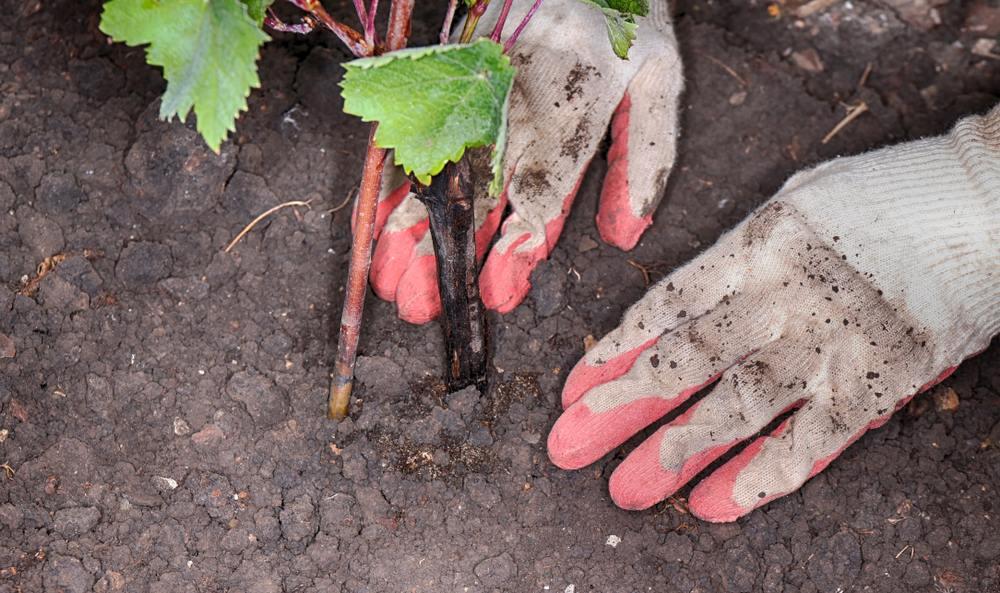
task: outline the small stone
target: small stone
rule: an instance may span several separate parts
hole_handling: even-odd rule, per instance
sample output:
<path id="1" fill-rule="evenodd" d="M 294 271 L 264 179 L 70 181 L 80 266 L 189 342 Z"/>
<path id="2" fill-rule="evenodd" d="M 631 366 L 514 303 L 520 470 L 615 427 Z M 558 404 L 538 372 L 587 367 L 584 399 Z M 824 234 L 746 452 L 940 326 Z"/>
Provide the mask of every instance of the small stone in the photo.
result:
<path id="1" fill-rule="evenodd" d="M 175 417 L 173 424 L 173 430 L 175 435 L 180 436 L 184 436 L 191 433 L 191 428 L 189 424 L 183 419 L 179 417 Z"/>
<path id="2" fill-rule="evenodd" d="M 815 49 L 810 48 L 800 51 L 796 51 L 791 54 L 791 59 L 796 66 L 811 73 L 818 73 L 824 71 L 824 65 Z"/>
<path id="3" fill-rule="evenodd" d="M 161 490 L 175 490 L 178 486 L 178 482 L 172 478 L 161 476 L 154 476 L 152 479 L 154 486 Z"/>
<path id="4" fill-rule="evenodd" d="M 589 334 L 583 338 L 583 347 L 585 352 L 589 352 L 593 347 L 597 345 L 598 341 L 592 334 Z"/>
<path id="5" fill-rule="evenodd" d="M 935 392 L 934 399 L 938 411 L 943 411 L 952 412 L 958 409 L 959 405 L 959 396 L 953 388 L 949 387 L 948 388 Z"/>
<path id="6" fill-rule="evenodd" d="M 210 424 L 205 426 L 202 430 L 192 435 L 192 441 L 197 445 L 208 445 L 216 443 L 224 439 L 225 435 L 221 428 L 213 424 Z"/>
<path id="7" fill-rule="evenodd" d="M 578 243 L 578 251 L 582 253 L 590 251 L 598 247 L 599 245 L 593 238 L 588 235 L 583 235 L 580 239 Z"/>
<path id="8" fill-rule="evenodd" d="M 619 536 L 612 534 L 607 537 L 605 544 L 615 549 L 619 543 L 620 544 L 622 540 Z"/>
<path id="9" fill-rule="evenodd" d="M 748 95 L 747 91 L 739 91 L 729 96 L 729 101 L 730 105 L 734 106 L 738 106 L 743 105 Z"/>
<path id="10" fill-rule="evenodd" d="M 997 40 L 986 38 L 979 38 L 973 45 L 971 49 L 971 53 L 978 56 L 990 58 L 995 58 L 1000 57 L 995 51 L 997 47 Z"/>

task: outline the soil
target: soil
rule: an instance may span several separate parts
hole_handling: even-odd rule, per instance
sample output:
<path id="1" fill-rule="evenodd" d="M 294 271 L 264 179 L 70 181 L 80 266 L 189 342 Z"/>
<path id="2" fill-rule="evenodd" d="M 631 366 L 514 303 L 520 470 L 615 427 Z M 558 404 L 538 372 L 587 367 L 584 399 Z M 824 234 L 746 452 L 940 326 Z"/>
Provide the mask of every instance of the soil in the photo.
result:
<path id="1" fill-rule="evenodd" d="M 261 54 L 263 89 L 254 92 L 235 138 L 214 156 L 189 127 L 155 119 L 163 82 L 138 49 L 109 44 L 98 29 L 98 2 L 8 2 L 0 32 L 0 571 L 0 592 L 380 592 L 384 591 L 979 592 L 1000 591 L 1000 511 L 993 499 L 1000 484 L 1000 346 L 995 344 L 853 447 L 802 489 L 732 524 L 704 524 L 685 512 L 683 495 L 639 514 L 614 508 L 607 494 L 607 476 L 636 440 L 589 469 L 568 473 L 549 464 L 543 447 L 566 372 L 582 354 L 586 336 L 606 333 L 645 288 L 641 264 L 655 280 L 699 252 L 773 193 L 795 171 L 830 157 L 946 131 L 959 116 L 986 109 L 1000 96 L 1000 61 L 984 56 L 1000 22 L 988 4 L 857 0 L 799 19 L 792 3 L 678 1 L 676 22 L 687 78 L 678 161 L 654 224 L 634 253 L 625 254 L 599 243 L 593 221 L 604 161 L 595 160 L 557 250 L 533 275 L 534 288 L 525 305 L 493 321 L 495 375 L 488 391 L 445 393 L 440 327 L 413 327 L 396 319 L 392 305 L 369 298 L 358 369 L 357 404 L 351 418 L 336 424 L 323 417 L 349 244 L 349 207 L 333 212 L 358 182 L 366 129 L 341 111 L 337 83 L 345 57 L 329 36 L 281 37 Z M 257 228 L 229 255 L 222 248 L 256 213 L 291 198 L 314 200 L 312 209 L 286 209 Z M 416 42 L 432 42 L 438 18 L 424 13 L 413 26 Z M 823 145 L 822 138 L 861 100 L 870 108 Z M 18 292 L 43 261 L 50 270 L 31 291 Z"/>

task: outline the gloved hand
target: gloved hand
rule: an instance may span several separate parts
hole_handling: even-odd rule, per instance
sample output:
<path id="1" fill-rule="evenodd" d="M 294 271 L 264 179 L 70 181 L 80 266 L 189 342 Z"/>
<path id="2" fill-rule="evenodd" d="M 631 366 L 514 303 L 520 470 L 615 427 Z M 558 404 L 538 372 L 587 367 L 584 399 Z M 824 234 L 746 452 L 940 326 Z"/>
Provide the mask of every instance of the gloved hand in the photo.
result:
<path id="1" fill-rule="evenodd" d="M 650 15 L 639 20 L 638 36 L 626 62 L 613 55 L 600 10 L 573 0 L 546 0 L 515 44 L 512 59 L 518 71 L 511 97 L 505 165 L 506 192 L 494 203 L 477 202 L 477 252 L 483 257 L 509 202 L 512 211 L 503 222 L 501 235 L 487 258 L 479 280 L 485 306 L 506 313 L 518 305 L 530 289 L 529 274 L 553 250 L 584 173 L 611 121 L 612 145 L 597 220 L 599 232 L 606 241 L 625 250 L 632 248 L 649 225 L 674 161 L 678 96 L 682 87 L 682 70 L 665 0 L 651 0 Z M 411 195 L 403 178 L 389 175 L 377 215 L 376 230 L 377 241 L 370 277 L 376 295 L 396 302 L 400 318 L 417 324 L 431 321 L 440 311 L 435 262 L 425 207 Z M 516 0 L 507 22 L 509 34 L 533 2 Z M 502 2 L 495 1 L 481 21 L 479 31 L 491 31 Z"/>
<path id="2" fill-rule="evenodd" d="M 708 385 L 715 384 L 708 394 L 639 445 L 614 471 L 609 486 L 612 499 L 623 509 L 644 509 L 667 497 L 732 447 L 757 433 L 786 411 L 795 412 L 767 436 L 760 437 L 698 484 L 689 495 L 689 508 L 696 516 L 709 521 L 730 521 L 795 490 L 871 428 L 879 427 L 915 394 L 945 377 L 964 359 L 984 349 L 1000 329 L 1000 105 L 987 116 L 964 119 L 947 136 L 913 142 L 854 157 L 834 160 L 791 178 L 779 193 L 710 249 L 661 281 L 626 313 L 621 324 L 589 351 L 568 376 L 562 396 L 565 410 L 548 437 L 549 458 L 561 468 L 576 469 L 592 463 Z"/>

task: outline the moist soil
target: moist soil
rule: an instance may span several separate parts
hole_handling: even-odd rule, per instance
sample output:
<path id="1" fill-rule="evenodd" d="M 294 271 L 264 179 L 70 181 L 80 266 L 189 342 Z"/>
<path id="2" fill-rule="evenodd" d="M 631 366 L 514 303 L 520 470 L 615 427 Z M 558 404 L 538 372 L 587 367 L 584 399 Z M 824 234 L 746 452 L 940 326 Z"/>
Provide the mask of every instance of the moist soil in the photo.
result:
<path id="1" fill-rule="evenodd" d="M 702 592 L 1000 592 L 1000 375 L 1000 348 L 997 343 L 852 447 L 804 488 L 732 524 L 709 525 L 686 513 L 684 492 L 646 512 L 624 512 L 606 494 L 609 474 L 636 440 L 584 471 L 560 471 L 546 459 L 545 438 L 559 411 L 559 390 L 588 337 L 605 334 L 645 289 L 644 269 L 653 281 L 703 250 L 772 194 L 794 171 L 834 156 L 946 131 L 962 115 L 985 110 L 1000 96 L 1000 61 L 987 55 L 1000 31 L 998 12 L 985 4 L 854 0 L 801 19 L 787 3 L 679 1 L 675 19 L 687 78 L 678 161 L 654 226 L 628 255 L 600 243 L 593 222 L 605 161 L 595 158 L 559 245 L 533 275 L 534 291 L 514 313 L 491 318 L 495 368 L 488 391 L 447 393 L 441 384 L 443 343 L 438 325 L 411 326 L 396 319 L 393 306 L 369 297 L 357 372 L 356 401 L 350 418 L 337 424 L 322 417 L 348 258 L 350 208 L 340 208 L 359 180 L 366 133 L 362 123 L 342 114 L 337 84 L 345 55 L 328 35 L 281 36 L 261 54 L 263 88 L 253 93 L 234 137 L 214 156 L 190 127 L 155 119 L 163 81 L 138 49 L 109 44 L 99 30 L 98 2 L 7 2 L 0 38 L 0 567 L 0 592 L 250 592 Z M 270 206 L 292 199 L 312 200 L 312 208 L 286 209 L 259 225 L 229 254 L 222 248 L 249 220 Z M 414 43 L 433 42 L 439 15 L 418 15 Z M 861 101 L 869 108 L 826 143 L 821 140 Z M 52 270 L 35 282 L 39 265 Z"/>

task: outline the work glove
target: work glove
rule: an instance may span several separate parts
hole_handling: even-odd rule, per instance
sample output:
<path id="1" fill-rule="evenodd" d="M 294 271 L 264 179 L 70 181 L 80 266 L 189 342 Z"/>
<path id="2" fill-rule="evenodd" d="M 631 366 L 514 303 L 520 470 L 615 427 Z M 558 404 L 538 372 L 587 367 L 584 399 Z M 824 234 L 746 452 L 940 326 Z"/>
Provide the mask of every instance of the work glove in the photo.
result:
<path id="1" fill-rule="evenodd" d="M 506 313 L 518 305 L 529 291 L 531 271 L 553 250 L 586 169 L 611 123 L 612 144 L 596 222 L 601 236 L 614 246 L 630 250 L 650 223 L 675 158 L 678 97 L 682 88 L 681 65 L 665 0 L 651 0 L 649 16 L 639 18 L 637 40 L 624 61 L 612 53 L 601 9 L 575 0 L 545 0 L 514 46 L 511 60 L 518 70 L 511 95 L 504 175 L 506 190 L 497 199 L 477 201 L 475 238 L 479 257 L 484 257 L 509 203 L 511 212 L 502 222 L 502 230 L 480 273 L 480 290 L 485 306 Z M 409 184 L 396 172 L 388 172 L 376 219 L 376 245 L 370 275 L 372 287 L 380 298 L 396 302 L 400 318 L 413 323 L 425 323 L 436 317 L 441 309 L 431 235 L 425 208 L 409 191 Z M 505 31 L 511 33 L 533 2 L 529 0 L 515 0 Z M 503 2 L 494 1 L 482 19 L 478 30 L 490 32 Z"/>
<path id="2" fill-rule="evenodd" d="M 561 468 L 574 469 L 589 465 L 712 383 L 708 393 L 641 443 L 613 472 L 609 486 L 614 503 L 625 509 L 645 509 L 674 493 L 715 460 L 791 411 L 790 416 L 698 483 L 689 494 L 689 508 L 697 517 L 714 522 L 731 521 L 798 488 L 868 430 L 880 426 L 915 394 L 943 379 L 963 360 L 984 349 L 1000 328 L 1000 105 L 986 116 L 964 119 L 946 136 L 912 142 L 854 157 L 837 159 L 792 177 L 778 193 L 711 248 L 658 283 L 624 315 L 622 323 L 585 354 L 567 378 L 562 397 L 565 410 L 548 437 L 549 458 Z"/>

